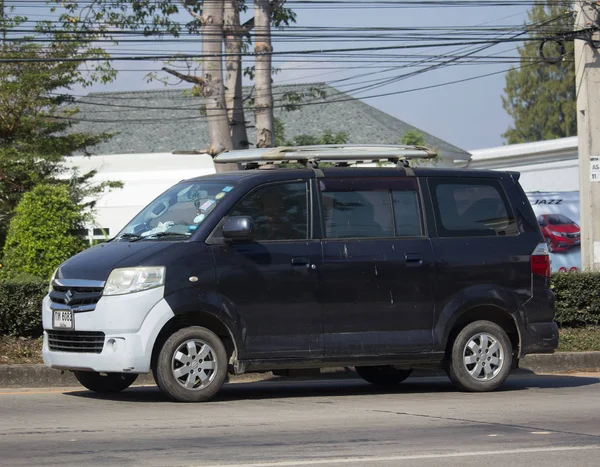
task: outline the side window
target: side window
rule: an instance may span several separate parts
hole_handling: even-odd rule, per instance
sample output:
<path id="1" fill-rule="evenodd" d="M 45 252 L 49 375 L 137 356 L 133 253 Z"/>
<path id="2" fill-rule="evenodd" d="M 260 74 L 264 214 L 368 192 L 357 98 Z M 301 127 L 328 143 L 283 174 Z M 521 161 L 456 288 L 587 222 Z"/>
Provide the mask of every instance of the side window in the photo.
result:
<path id="1" fill-rule="evenodd" d="M 393 202 L 396 225 L 396 236 L 419 236 L 423 234 L 420 211 L 418 192 L 414 190 L 407 190 L 405 191 L 393 191 Z"/>
<path id="2" fill-rule="evenodd" d="M 254 222 L 254 240 L 259 241 L 292 240 L 303 240 L 308 238 L 308 205 L 307 201 L 308 195 L 306 182 L 295 182 L 269 185 L 259 188 L 248 195 L 236 204 L 227 216 L 251 216 Z"/>
<path id="3" fill-rule="evenodd" d="M 440 237 L 489 236 L 502 236 L 518 234 L 517 226 L 508 202 L 500 185 L 496 180 L 474 179 L 437 179 L 433 178 L 429 181 L 433 197 L 438 231 Z"/>
<path id="4" fill-rule="evenodd" d="M 325 238 L 381 238 L 399 236 L 418 236 L 422 234 L 422 230 L 418 192 L 418 186 L 415 180 L 350 179 L 344 180 L 325 179 L 320 181 L 321 195 L 323 211 L 324 233 Z"/>

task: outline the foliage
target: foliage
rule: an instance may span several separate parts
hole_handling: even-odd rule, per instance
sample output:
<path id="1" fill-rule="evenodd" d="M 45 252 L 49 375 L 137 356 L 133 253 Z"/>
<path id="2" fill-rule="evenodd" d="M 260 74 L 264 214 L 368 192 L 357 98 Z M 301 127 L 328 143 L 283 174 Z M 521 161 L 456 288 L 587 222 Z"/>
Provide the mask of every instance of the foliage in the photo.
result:
<path id="1" fill-rule="evenodd" d="M 94 173 L 74 177 L 70 180 L 65 180 L 65 156 L 78 152 L 88 153 L 90 147 L 109 138 L 107 134 L 95 135 L 68 131 L 77 112 L 75 107 L 65 108 L 65 104 L 73 104 L 73 97 L 67 93 L 75 85 L 87 85 L 97 80 L 106 81 L 111 79 L 112 74 L 99 67 L 84 75 L 80 69 L 86 57 L 102 53 L 86 43 L 74 41 L 68 32 L 53 32 L 51 26 L 44 23 L 37 25 L 38 35 L 35 40 L 23 37 L 20 41 L 0 41 L 0 55 L 3 59 L 26 60 L 32 61 L 3 62 L 0 71 L 0 250 L 4 242 L 6 231 L 15 208 L 24 194 L 40 183 L 68 183 L 73 189 L 74 198 L 82 198 L 104 189 L 106 185 L 91 188 L 89 182 Z M 27 23 L 25 18 L 15 17 L 6 19 L 7 34 L 13 37 L 21 24 Z M 51 46 L 42 46 L 38 38 L 53 39 Z M 38 61 L 62 59 L 66 57 L 78 59 L 73 61 Z M 70 41 L 62 41 L 68 37 Z"/>
<path id="2" fill-rule="evenodd" d="M 409 130 L 403 135 L 399 143 L 405 145 L 420 146 L 425 146 L 425 141 L 424 134 L 417 130 Z"/>
<path id="3" fill-rule="evenodd" d="M 577 135 L 575 71 L 573 60 L 561 61 L 553 64 L 545 63 L 539 60 L 540 41 L 529 40 L 518 49 L 520 56 L 520 67 L 511 69 L 506 76 L 505 96 L 502 97 L 503 107 L 513 120 L 513 125 L 502 135 L 509 144 L 538 141 Z M 529 39 L 539 39 L 553 35 L 556 31 L 568 32 L 573 30 L 574 22 L 573 16 L 568 14 L 573 5 L 570 0 L 545 0 L 536 3 L 528 13 L 528 23 L 536 25 L 529 30 Z M 544 57 L 558 57 L 558 48 L 555 43 L 549 43 L 544 48 Z M 567 56 L 572 58 L 574 50 L 573 40 L 565 42 Z"/>
<path id="4" fill-rule="evenodd" d="M 7 277 L 15 277 L 22 274 L 32 275 L 45 279 L 49 279 L 54 269 L 67 259 L 85 249 L 86 245 L 84 241 L 74 233 L 78 229 L 82 228 L 84 218 L 81 212 L 81 207 L 72 200 L 68 187 L 61 185 L 38 185 L 32 191 L 25 194 L 17 207 L 15 216 L 11 221 L 4 250 L 4 265 L 3 274 Z"/>
<path id="5" fill-rule="evenodd" d="M 552 280 L 553 287 L 556 297 L 556 321 L 560 326 L 573 327 L 592 325 L 600 325 L 600 273 L 570 273 L 568 274 L 560 273 L 553 275 Z"/>
<path id="6" fill-rule="evenodd" d="M 562 340 L 560 350 L 600 350 L 600 278 L 600 273 L 559 273 L 552 276 L 553 287 L 556 294 L 556 320 L 561 327 L 560 335 Z M 11 280 L 0 281 L 0 335 L 5 334 L 16 336 L 29 336 L 36 337 L 41 335 L 41 303 L 48 287 L 48 281 L 39 279 Z"/>
<path id="7" fill-rule="evenodd" d="M 48 290 L 48 280 L 34 279 L 29 279 L 25 280 L 8 280 L 0 281 L 0 335 L 8 335 L 26 337 L 37 337 L 42 334 L 41 311 L 41 306 L 43 298 Z"/>
<path id="8" fill-rule="evenodd" d="M 277 118 L 274 119 L 275 137 L 275 146 L 302 146 L 313 145 L 336 144 L 346 144 L 348 140 L 349 136 L 346 132 L 340 132 L 334 133 L 329 129 L 325 129 L 321 135 L 312 135 L 304 134 L 298 135 L 290 139 L 286 139 L 285 134 L 285 126 L 281 120 Z"/>

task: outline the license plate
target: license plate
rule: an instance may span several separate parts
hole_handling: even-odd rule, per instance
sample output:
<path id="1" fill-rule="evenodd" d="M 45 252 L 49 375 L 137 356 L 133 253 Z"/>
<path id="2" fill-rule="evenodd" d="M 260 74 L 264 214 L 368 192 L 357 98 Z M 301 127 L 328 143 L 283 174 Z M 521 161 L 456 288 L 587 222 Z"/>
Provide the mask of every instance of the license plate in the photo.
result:
<path id="1" fill-rule="evenodd" d="M 74 329 L 73 311 L 58 311 L 54 310 L 53 313 L 53 329 L 67 329 L 71 330 Z"/>

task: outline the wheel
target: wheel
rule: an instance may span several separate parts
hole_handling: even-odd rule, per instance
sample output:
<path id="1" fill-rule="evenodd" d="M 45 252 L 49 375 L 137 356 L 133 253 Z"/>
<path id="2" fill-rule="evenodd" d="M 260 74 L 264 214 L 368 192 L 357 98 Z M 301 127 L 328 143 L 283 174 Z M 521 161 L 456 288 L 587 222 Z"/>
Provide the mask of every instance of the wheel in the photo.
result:
<path id="1" fill-rule="evenodd" d="M 78 371 L 74 371 L 74 374 L 79 383 L 88 389 L 95 392 L 102 393 L 111 393 L 123 391 L 134 383 L 138 376 L 137 374 L 121 373 L 106 373 L 104 374 L 96 372 Z"/>
<path id="2" fill-rule="evenodd" d="M 362 367 L 355 367 L 356 371 L 361 378 L 372 384 L 384 386 L 395 385 L 407 379 L 412 372 L 412 369 L 399 369 L 393 366 L 366 366 Z"/>
<path id="3" fill-rule="evenodd" d="M 200 402 L 209 400 L 217 393 L 223 384 L 227 375 L 227 354 L 221 339 L 211 331 L 202 327 L 195 326 L 179 330 L 169 337 L 161 348 L 154 371 L 154 377 L 159 388 L 172 400 L 182 402 Z"/>
<path id="4" fill-rule="evenodd" d="M 512 344 L 505 331 L 497 324 L 487 321 L 477 321 L 468 325 L 459 333 L 454 341 L 446 362 L 447 373 L 452 382 L 461 390 L 477 392 L 493 391 L 502 385 L 510 373 L 512 364 Z"/>
<path id="5" fill-rule="evenodd" d="M 546 238 L 546 242 L 549 252 L 554 252 L 554 247 L 551 238 L 547 237 L 549 238 Z"/>

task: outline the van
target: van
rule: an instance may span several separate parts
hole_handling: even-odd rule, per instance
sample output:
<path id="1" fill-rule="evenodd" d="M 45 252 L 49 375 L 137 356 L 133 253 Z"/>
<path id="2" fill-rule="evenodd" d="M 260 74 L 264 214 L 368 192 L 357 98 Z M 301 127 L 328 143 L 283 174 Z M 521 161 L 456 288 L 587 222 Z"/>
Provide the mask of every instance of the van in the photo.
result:
<path id="1" fill-rule="evenodd" d="M 329 367 L 354 367 L 361 378 L 376 385 L 397 385 L 418 368 L 444 368 L 453 383 L 463 391 L 491 391 L 501 386 L 520 357 L 533 353 L 552 353 L 558 346 L 548 248 L 516 173 L 410 167 L 407 160 L 434 156 L 427 148 L 404 146 L 360 146 L 342 145 L 274 148 L 227 152 L 216 157 L 216 163 L 235 163 L 245 170 L 213 174 L 180 182 L 151 202 L 112 239 L 70 258 L 56 270 L 43 303 L 43 361 L 51 368 L 73 371 L 80 384 L 95 392 L 124 391 L 143 373 L 152 372 L 159 388 L 174 401 L 206 401 L 216 395 L 229 374 L 272 371 L 278 374 Z"/>

